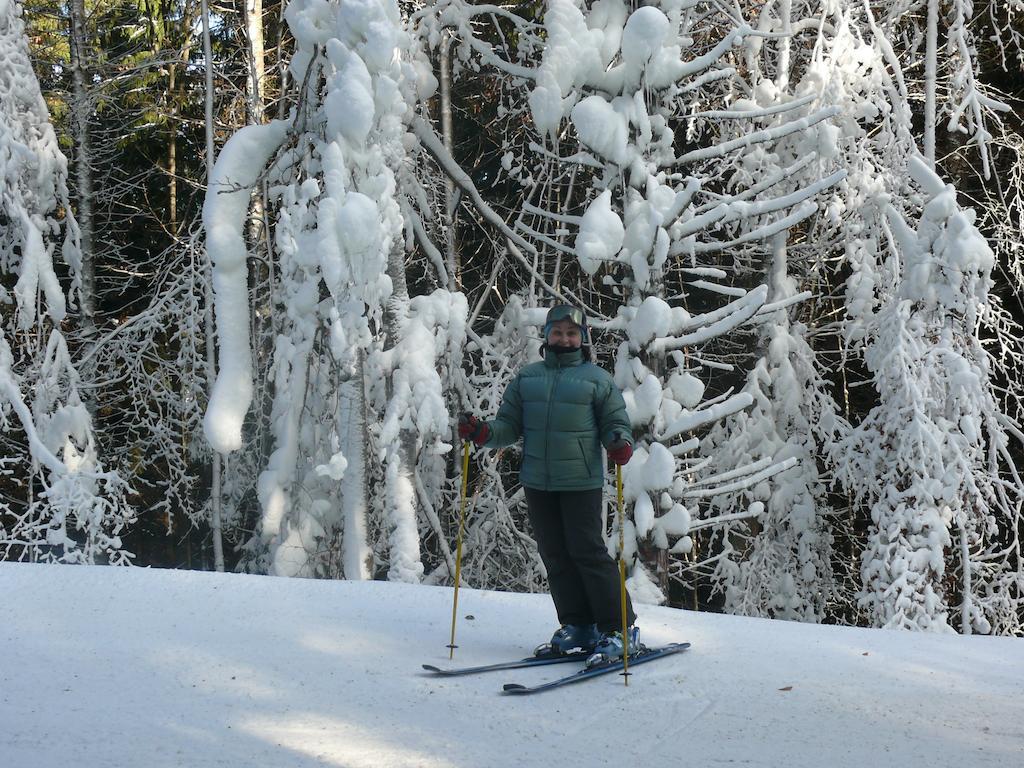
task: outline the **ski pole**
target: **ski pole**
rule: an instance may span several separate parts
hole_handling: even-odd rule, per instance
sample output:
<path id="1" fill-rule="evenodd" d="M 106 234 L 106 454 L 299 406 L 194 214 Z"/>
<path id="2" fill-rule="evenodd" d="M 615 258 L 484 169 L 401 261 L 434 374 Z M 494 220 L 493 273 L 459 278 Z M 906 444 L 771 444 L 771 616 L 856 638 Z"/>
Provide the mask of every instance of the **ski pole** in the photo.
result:
<path id="1" fill-rule="evenodd" d="M 624 684 L 628 687 L 628 662 L 630 649 L 629 644 L 627 606 L 627 596 L 625 572 L 624 547 L 624 512 L 623 495 L 622 466 L 616 464 L 616 479 L 617 501 L 619 524 L 619 557 L 620 595 L 622 618 L 623 656 L 623 670 Z"/>
<path id="2" fill-rule="evenodd" d="M 462 477 L 460 499 L 460 511 L 456 551 L 454 596 L 453 601 L 451 636 L 449 647 L 451 660 L 454 656 L 456 627 L 458 596 L 461 577 L 461 563 L 467 494 L 470 449 L 468 440 L 465 440 L 463 448 Z"/>

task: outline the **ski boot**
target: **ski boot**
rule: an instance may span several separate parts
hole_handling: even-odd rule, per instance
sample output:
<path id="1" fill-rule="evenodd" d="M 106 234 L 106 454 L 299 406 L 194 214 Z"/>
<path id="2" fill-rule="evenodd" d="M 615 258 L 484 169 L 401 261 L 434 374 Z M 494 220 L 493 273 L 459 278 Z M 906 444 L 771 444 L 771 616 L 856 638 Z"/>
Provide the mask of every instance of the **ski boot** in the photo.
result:
<path id="1" fill-rule="evenodd" d="M 537 647 L 534 652 L 535 656 L 565 655 L 575 652 L 588 652 L 592 651 L 600 636 L 595 624 L 583 625 L 575 625 L 567 624 L 561 626 L 553 635 L 550 641 Z"/>
<path id="2" fill-rule="evenodd" d="M 621 660 L 624 652 L 623 636 L 621 630 L 603 633 L 593 648 L 592 652 L 585 662 L 585 667 L 590 668 Z M 638 628 L 634 626 L 627 629 L 629 657 L 632 657 L 642 649 L 638 639 Z"/>

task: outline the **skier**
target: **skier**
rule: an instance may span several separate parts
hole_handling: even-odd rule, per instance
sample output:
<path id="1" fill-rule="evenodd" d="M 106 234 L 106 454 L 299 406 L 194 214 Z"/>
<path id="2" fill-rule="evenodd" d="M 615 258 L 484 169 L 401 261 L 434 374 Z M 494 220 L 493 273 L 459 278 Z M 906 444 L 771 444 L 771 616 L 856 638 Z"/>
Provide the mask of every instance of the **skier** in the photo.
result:
<path id="1" fill-rule="evenodd" d="M 603 480 L 602 443 L 612 463 L 624 466 L 632 455 L 632 433 L 623 398 L 610 375 L 590 361 L 589 334 L 584 311 L 569 305 L 556 305 L 548 311 L 544 328 L 543 361 L 524 366 L 507 386 L 496 418 L 486 422 L 467 412 L 459 418 L 458 435 L 480 447 L 498 448 L 512 444 L 522 436 L 524 443 L 520 475 L 531 521 L 561 627 L 555 631 L 549 643 L 538 647 L 537 654 L 588 651 L 588 665 L 623 657 L 623 645 L 619 574 L 603 540 L 601 511 Z M 629 652 L 639 647 L 633 608 L 626 595 Z"/>

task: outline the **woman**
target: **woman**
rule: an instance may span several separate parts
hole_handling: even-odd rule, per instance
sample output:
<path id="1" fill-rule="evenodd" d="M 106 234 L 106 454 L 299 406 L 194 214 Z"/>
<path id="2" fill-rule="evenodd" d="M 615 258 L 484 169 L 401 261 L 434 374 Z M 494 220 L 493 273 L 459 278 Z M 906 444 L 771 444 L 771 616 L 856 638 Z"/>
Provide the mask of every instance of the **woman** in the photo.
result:
<path id="1" fill-rule="evenodd" d="M 623 651 L 619 572 L 604 544 L 601 515 L 603 480 L 602 444 L 613 464 L 626 464 L 632 455 L 632 432 L 622 395 L 607 372 L 590 362 L 589 336 L 584 313 L 574 306 L 558 305 L 549 310 L 544 328 L 543 361 L 524 366 L 509 384 L 496 417 L 488 422 L 463 413 L 457 429 L 461 440 L 471 439 L 477 446 L 504 447 L 524 438 L 520 476 L 540 554 L 547 570 L 550 590 L 561 626 L 548 643 L 538 648 L 537 653 L 591 652 L 587 665 L 622 657 Z M 627 594 L 629 649 L 638 647 L 634 613 Z"/>

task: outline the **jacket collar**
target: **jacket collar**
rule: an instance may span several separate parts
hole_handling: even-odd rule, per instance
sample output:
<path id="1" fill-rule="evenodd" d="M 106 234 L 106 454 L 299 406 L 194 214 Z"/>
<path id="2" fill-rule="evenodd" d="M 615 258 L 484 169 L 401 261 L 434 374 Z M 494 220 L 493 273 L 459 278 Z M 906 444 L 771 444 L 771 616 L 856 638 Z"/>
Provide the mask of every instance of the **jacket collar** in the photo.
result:
<path id="1" fill-rule="evenodd" d="M 583 361 L 582 349 L 578 349 L 572 352 L 558 354 L 545 347 L 544 352 L 544 362 L 547 367 L 558 368 L 570 367 L 580 365 Z"/>

